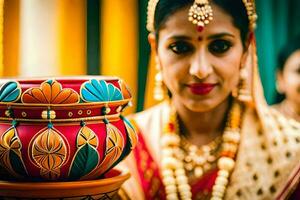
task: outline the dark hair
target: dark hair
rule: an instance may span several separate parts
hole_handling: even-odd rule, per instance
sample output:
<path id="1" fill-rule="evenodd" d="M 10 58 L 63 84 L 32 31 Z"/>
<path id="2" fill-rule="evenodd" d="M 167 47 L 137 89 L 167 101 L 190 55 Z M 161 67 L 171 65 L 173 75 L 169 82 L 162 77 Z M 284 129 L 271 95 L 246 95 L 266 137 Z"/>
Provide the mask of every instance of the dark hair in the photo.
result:
<path id="1" fill-rule="evenodd" d="M 281 50 L 278 55 L 278 63 L 277 68 L 279 71 L 283 71 L 284 67 L 285 64 L 288 59 L 295 51 L 300 50 L 300 35 L 298 35 L 285 44 L 285 45 Z"/>
<path id="2" fill-rule="evenodd" d="M 212 0 L 214 4 L 220 7 L 226 12 L 230 15 L 232 16 L 234 25 L 240 30 L 241 35 L 241 39 L 244 45 L 245 45 L 248 34 L 249 28 L 249 21 L 247 13 L 244 5 L 242 1 L 243 0 Z M 154 22 L 154 27 L 156 31 L 157 36 L 158 35 L 158 31 L 162 26 L 170 15 L 174 14 L 173 13 L 181 8 L 185 7 L 192 4 L 195 0 L 159 0 L 158 4 L 157 4 L 155 13 Z"/>

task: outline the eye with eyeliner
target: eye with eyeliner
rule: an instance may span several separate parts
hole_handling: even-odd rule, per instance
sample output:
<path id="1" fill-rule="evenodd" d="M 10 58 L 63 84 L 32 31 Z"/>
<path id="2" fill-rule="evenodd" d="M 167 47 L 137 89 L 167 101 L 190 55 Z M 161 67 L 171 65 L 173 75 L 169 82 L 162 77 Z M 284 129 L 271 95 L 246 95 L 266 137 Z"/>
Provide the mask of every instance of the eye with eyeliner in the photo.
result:
<path id="1" fill-rule="evenodd" d="M 210 42 L 210 44 L 208 46 L 209 51 L 213 54 L 218 55 L 223 55 L 230 50 L 230 49 L 233 45 L 234 44 L 230 41 L 223 39 L 217 39 Z"/>
<path id="2" fill-rule="evenodd" d="M 194 47 L 192 45 L 185 41 L 177 41 L 172 43 L 168 46 L 169 49 L 176 54 L 187 54 L 193 51 L 194 49 Z"/>

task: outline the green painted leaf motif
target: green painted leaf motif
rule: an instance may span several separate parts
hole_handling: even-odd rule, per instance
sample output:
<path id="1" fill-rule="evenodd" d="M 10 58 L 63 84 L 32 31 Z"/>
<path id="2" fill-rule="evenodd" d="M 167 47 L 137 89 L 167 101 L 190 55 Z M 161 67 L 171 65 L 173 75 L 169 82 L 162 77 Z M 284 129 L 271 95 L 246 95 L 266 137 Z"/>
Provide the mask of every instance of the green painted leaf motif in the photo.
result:
<path id="1" fill-rule="evenodd" d="M 27 173 L 23 163 L 19 156 L 13 151 L 10 151 L 9 155 L 10 157 L 11 166 L 16 173 L 22 175 L 23 177 L 27 177 Z"/>
<path id="2" fill-rule="evenodd" d="M 27 172 L 24 164 L 22 159 L 21 148 L 22 150 L 22 145 L 20 140 L 18 137 L 16 128 L 12 127 L 10 127 L 7 131 L 6 130 L 0 138 L 0 157 L 1 159 L 0 166 L 2 163 L 2 167 L 6 169 L 12 176 L 20 178 L 23 178 L 27 176 Z"/>
<path id="3" fill-rule="evenodd" d="M 91 172 L 98 164 L 99 160 L 99 156 L 97 151 L 90 145 L 88 144 L 86 144 L 79 149 L 81 150 L 78 150 L 75 158 L 72 165 L 69 176 L 71 180 L 76 180 Z"/>

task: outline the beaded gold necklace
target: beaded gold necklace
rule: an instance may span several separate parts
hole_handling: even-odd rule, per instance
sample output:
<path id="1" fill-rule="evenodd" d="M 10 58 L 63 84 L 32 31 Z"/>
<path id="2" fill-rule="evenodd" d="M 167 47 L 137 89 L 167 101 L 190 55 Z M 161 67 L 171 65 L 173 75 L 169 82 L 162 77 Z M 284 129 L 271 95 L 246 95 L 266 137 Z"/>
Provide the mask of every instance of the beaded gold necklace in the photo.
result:
<path id="1" fill-rule="evenodd" d="M 220 145 L 222 141 L 222 137 L 218 137 L 208 144 L 204 145 L 199 148 L 195 145 L 190 143 L 185 137 L 181 137 L 181 149 L 185 152 L 184 157 L 178 157 L 180 155 L 177 155 L 177 157 L 184 160 L 184 167 L 188 175 L 189 174 L 190 174 L 196 178 L 197 178 L 201 177 L 204 173 L 211 170 L 215 165 L 220 152 Z"/>
<path id="2" fill-rule="evenodd" d="M 178 199 L 191 200 L 192 198 L 191 188 L 188 181 L 184 167 L 184 163 L 183 159 L 179 159 L 178 155 L 184 155 L 183 151 L 180 147 L 181 139 L 177 132 L 178 128 L 178 124 L 176 122 L 176 112 L 174 106 L 171 106 L 169 117 L 169 121 L 165 124 L 161 140 L 162 154 L 162 177 L 166 192 L 166 200 L 174 200 Z M 220 156 L 217 162 L 218 172 L 216 180 L 212 190 L 211 200 L 222 200 L 224 197 L 227 185 L 229 181 L 229 177 L 235 166 L 235 158 L 240 139 L 240 128 L 243 108 L 241 103 L 235 100 L 234 100 L 228 116 L 225 130 L 222 137 L 223 142 L 221 148 Z"/>

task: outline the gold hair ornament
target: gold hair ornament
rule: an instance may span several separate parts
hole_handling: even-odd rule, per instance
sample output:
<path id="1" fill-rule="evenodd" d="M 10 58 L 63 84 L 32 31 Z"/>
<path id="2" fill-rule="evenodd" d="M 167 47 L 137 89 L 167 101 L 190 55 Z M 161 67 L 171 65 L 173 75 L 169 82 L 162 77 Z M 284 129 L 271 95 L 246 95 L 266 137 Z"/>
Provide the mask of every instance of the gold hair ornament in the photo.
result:
<path id="1" fill-rule="evenodd" d="M 209 24 L 209 22 L 213 20 L 213 11 L 210 5 L 208 0 L 195 0 L 192 6 L 190 7 L 188 15 L 189 16 L 188 19 L 194 24 L 200 27 L 204 27 L 205 25 Z"/>
<path id="2" fill-rule="evenodd" d="M 245 6 L 247 13 L 249 21 L 249 25 L 250 31 L 253 31 L 256 27 L 256 22 L 258 17 L 256 11 L 255 0 L 243 0 L 243 2 Z"/>
<path id="3" fill-rule="evenodd" d="M 147 27 L 146 27 L 148 31 L 153 32 L 154 32 L 154 20 L 156 7 L 159 1 L 160 0 L 150 0 L 148 1 L 147 14 Z"/>
<path id="4" fill-rule="evenodd" d="M 198 26 L 203 27 L 208 24 L 212 19 L 213 21 L 213 11 L 210 5 L 209 4 L 209 0 L 195 0 L 189 11 L 189 15 L 188 17 L 189 21 L 190 21 Z M 251 32 L 255 29 L 256 25 L 257 16 L 255 6 L 255 0 L 242 0 L 245 6 L 247 13 L 249 21 L 249 28 Z M 159 1 L 160 0 L 149 0 L 148 4 L 147 19 L 147 30 L 151 32 L 154 32 L 154 19 L 156 7 Z"/>

